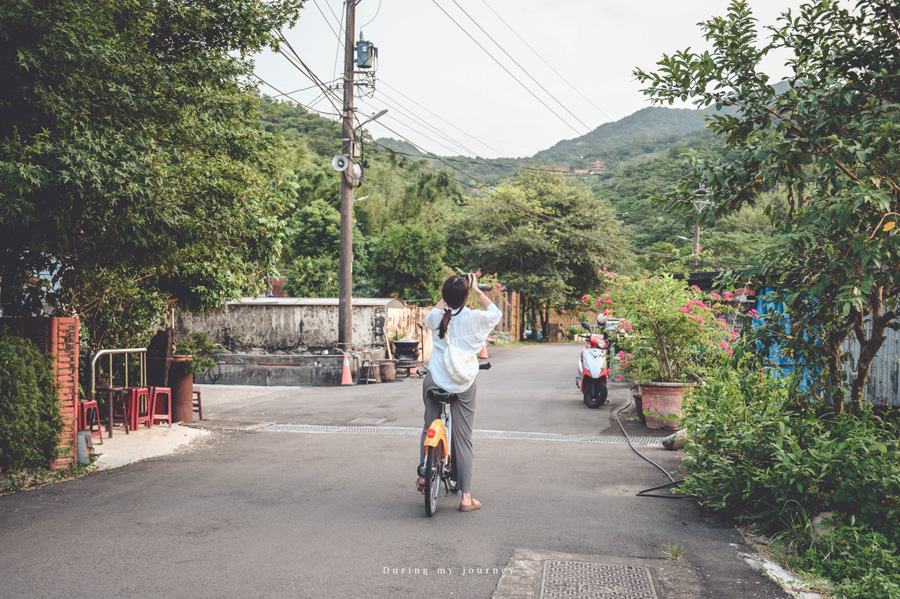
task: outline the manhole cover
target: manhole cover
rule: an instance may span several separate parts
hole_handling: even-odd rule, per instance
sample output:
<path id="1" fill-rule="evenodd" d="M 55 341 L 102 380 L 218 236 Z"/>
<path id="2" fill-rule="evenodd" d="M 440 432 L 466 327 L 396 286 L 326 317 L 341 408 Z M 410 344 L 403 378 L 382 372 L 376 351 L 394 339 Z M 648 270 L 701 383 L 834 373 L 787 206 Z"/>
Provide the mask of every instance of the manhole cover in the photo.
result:
<path id="1" fill-rule="evenodd" d="M 588 562 L 566 561 L 544 561 L 540 599 L 658 599 L 651 578 L 649 568 L 637 566 L 609 565 Z"/>

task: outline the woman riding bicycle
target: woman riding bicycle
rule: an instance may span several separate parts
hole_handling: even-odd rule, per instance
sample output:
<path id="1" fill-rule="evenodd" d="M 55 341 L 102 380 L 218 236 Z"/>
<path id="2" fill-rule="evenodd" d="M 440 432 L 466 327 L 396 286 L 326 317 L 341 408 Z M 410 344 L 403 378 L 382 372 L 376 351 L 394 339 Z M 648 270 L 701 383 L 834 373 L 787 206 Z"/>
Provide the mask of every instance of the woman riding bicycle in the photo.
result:
<path id="1" fill-rule="evenodd" d="M 481 508 L 481 503 L 471 497 L 472 464 L 473 460 L 472 441 L 476 391 L 475 378 L 464 384 L 455 383 L 449 376 L 444 365 L 444 355 L 450 338 L 454 347 L 474 355 L 480 351 L 488 336 L 502 318 L 502 313 L 478 287 L 475 275 L 470 273 L 467 277 L 451 276 L 444 283 L 441 291 L 442 299 L 426 317 L 426 324 L 432 329 L 433 347 L 422 389 L 425 407 L 424 424 L 420 445 L 420 465 L 416 485 L 419 492 L 424 489 L 423 467 L 425 459 L 425 440 L 427 431 L 432 421 L 440 416 L 441 405 L 428 397 L 428 390 L 439 388 L 457 395 L 458 399 L 450 405 L 453 419 L 452 452 L 455 467 L 457 487 L 461 493 L 460 511 L 473 511 Z M 472 310 L 464 306 L 472 289 L 484 304 L 485 310 Z"/>

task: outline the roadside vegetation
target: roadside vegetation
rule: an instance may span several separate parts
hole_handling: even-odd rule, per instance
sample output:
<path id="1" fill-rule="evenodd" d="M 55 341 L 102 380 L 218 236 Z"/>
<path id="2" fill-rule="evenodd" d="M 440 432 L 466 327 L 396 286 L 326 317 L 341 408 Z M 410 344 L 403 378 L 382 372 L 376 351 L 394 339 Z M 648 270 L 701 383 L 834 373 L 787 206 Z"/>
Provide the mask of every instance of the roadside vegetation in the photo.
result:
<path id="1" fill-rule="evenodd" d="M 719 155 L 690 153 L 691 170 L 678 184 L 656 197 L 664 206 L 682 211 L 688 222 L 702 223 L 765 207 L 776 243 L 764 244 L 743 269 L 725 278 L 729 285 L 776 288 L 771 300 L 785 307 L 746 329 L 727 367 L 695 388 L 684 419 L 692 439 L 687 449 L 687 487 L 709 508 L 757 525 L 777 540 L 782 558 L 796 570 L 829 580 L 835 597 L 861 598 L 900 598 L 900 536 L 895 525 L 900 514 L 900 431 L 895 410 L 874 411 L 864 394 L 871 366 L 888 329 L 895 329 L 900 303 L 900 241 L 897 230 L 900 208 L 900 134 L 896 74 L 900 68 L 900 9 L 894 2 L 859 0 L 852 10 L 829 0 L 810 1 L 794 13 L 786 13 L 763 42 L 747 1 L 733 0 L 726 15 L 700 24 L 711 49 L 700 53 L 687 50 L 664 56 L 655 72 L 635 70 L 654 103 L 692 100 L 697 106 L 716 106 L 707 120 L 727 150 Z M 789 51 L 792 74 L 779 91 L 756 67 L 773 50 Z M 793 364 L 791 376 L 764 359 L 773 347 Z M 711 209 L 699 215 L 693 203 L 708 200 Z M 843 343 L 853 337 L 860 350 L 853 356 Z"/>

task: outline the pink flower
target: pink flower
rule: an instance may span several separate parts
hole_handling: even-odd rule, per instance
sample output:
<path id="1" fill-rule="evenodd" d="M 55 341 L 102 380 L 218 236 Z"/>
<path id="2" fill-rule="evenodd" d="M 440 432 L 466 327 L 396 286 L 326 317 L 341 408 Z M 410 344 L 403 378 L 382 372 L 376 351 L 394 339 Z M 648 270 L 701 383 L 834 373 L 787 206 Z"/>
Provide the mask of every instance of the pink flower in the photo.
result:
<path id="1" fill-rule="evenodd" d="M 754 309 L 752 309 L 748 311 L 748 315 L 755 318 L 758 314 L 756 310 Z"/>
<path id="2" fill-rule="evenodd" d="M 729 356 L 733 355 L 733 351 L 732 349 L 728 349 L 727 353 Z"/>
<path id="3" fill-rule="evenodd" d="M 728 349 L 728 345 L 726 341 L 722 341 L 721 344 L 723 350 L 727 350 Z"/>
<path id="4" fill-rule="evenodd" d="M 611 305 L 614 303 L 610 300 L 606 300 L 605 304 L 610 305 Z"/>
<path id="5" fill-rule="evenodd" d="M 621 375 L 618 375 L 616 379 L 616 382 L 623 382 L 625 379 L 625 377 Z"/>
<path id="6" fill-rule="evenodd" d="M 581 299 L 582 301 L 586 301 L 588 297 L 588 295 L 586 294 L 584 295 L 583 295 Z"/>
<path id="7" fill-rule="evenodd" d="M 601 299 L 597 299 L 596 301 L 596 305 L 599 306 L 600 306 L 602 301 Z"/>
<path id="8" fill-rule="evenodd" d="M 716 299 L 721 299 L 721 297 L 720 295 L 716 293 L 712 293 L 710 296 L 711 298 Z"/>

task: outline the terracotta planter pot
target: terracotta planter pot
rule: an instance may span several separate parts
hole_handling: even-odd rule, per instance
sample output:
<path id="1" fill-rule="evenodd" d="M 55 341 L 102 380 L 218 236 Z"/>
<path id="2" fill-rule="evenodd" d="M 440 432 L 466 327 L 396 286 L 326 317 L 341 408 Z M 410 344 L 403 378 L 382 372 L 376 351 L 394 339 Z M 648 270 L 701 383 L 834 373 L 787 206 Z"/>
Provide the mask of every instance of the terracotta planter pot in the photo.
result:
<path id="1" fill-rule="evenodd" d="M 169 383 L 172 393 L 172 414 L 174 422 L 180 422 L 189 423 L 193 421 L 193 375 L 186 372 L 187 363 L 192 356 L 183 356 L 175 355 L 173 359 L 169 375 Z"/>
<path id="2" fill-rule="evenodd" d="M 682 415 L 681 408 L 684 392 L 693 388 L 693 384 L 677 383 L 660 383 L 641 384 L 640 388 L 642 399 L 642 409 L 649 413 L 646 417 L 646 427 L 653 429 L 664 429 L 677 430 L 679 427 L 676 420 L 664 420 L 665 416 L 673 414 L 678 416 Z"/>

